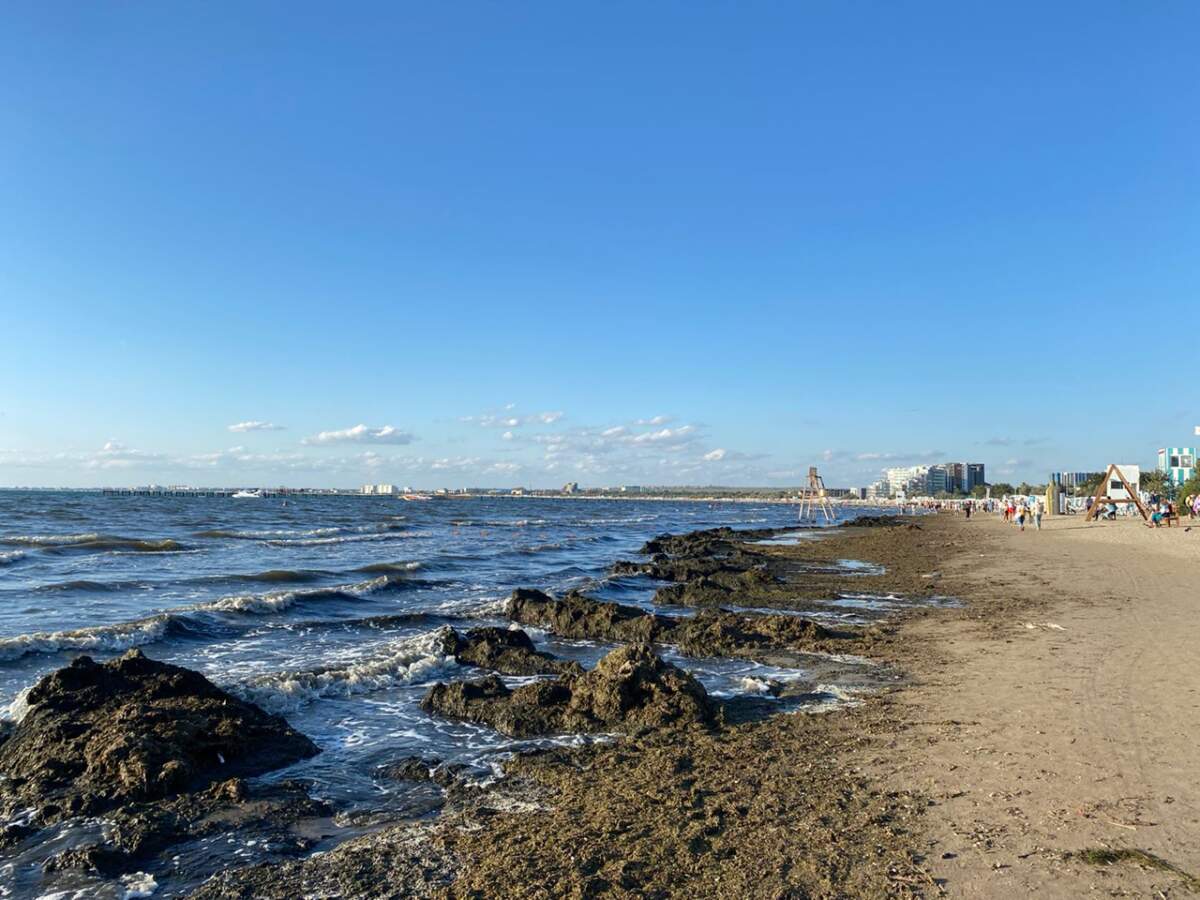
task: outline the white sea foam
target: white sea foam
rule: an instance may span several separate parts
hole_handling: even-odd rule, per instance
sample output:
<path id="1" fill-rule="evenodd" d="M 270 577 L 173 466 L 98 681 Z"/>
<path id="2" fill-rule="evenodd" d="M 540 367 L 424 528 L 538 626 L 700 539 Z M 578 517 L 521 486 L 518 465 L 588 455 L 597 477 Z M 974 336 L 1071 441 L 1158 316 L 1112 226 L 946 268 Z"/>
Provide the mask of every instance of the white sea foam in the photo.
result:
<path id="1" fill-rule="evenodd" d="M 16 562 L 26 556 L 26 551 L 20 550 L 11 551 L 0 553 L 0 566 L 6 566 Z"/>
<path id="2" fill-rule="evenodd" d="M 157 890 L 158 885 L 154 877 L 147 873 L 139 871 L 121 876 L 120 882 L 124 890 L 123 896 L 124 900 L 132 900 L 132 898 L 142 898 L 151 896 Z"/>
<path id="3" fill-rule="evenodd" d="M 444 653 L 444 628 L 392 641 L 361 659 L 345 665 L 277 672 L 256 676 L 246 682 L 229 686 L 232 692 L 273 712 L 279 713 L 293 710 L 315 699 L 325 697 L 346 697 L 383 690 L 396 686 L 426 680 L 443 667 L 453 664 L 453 659 Z"/>
<path id="4" fill-rule="evenodd" d="M 737 683 L 743 692 L 750 694 L 760 694 L 769 693 L 771 689 L 770 683 L 762 679 L 750 676 L 746 676 L 739 679 Z"/>
<path id="5" fill-rule="evenodd" d="M 19 691 L 10 703 L 0 709 L 0 719 L 20 722 L 29 710 L 28 696 L 34 685 L 29 685 Z"/>

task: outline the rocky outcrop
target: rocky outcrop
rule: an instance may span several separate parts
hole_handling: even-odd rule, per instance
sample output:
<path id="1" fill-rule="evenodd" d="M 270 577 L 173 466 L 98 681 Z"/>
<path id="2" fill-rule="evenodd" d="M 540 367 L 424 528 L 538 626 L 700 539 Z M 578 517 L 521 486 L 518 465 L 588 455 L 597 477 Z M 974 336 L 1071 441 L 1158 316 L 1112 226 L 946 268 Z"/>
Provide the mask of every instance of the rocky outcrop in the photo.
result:
<path id="1" fill-rule="evenodd" d="M 896 527 L 909 524 L 910 520 L 904 517 L 891 515 L 869 515 L 842 522 L 839 527 L 864 527 L 868 528 L 891 527 Z"/>
<path id="2" fill-rule="evenodd" d="M 744 571 L 734 570 L 723 571 L 711 576 L 704 576 L 661 588 L 655 593 L 655 603 L 696 607 L 707 607 L 723 605 L 752 605 L 748 600 L 764 592 L 769 592 L 780 586 L 780 580 L 768 572 L 765 567 L 756 567 Z"/>
<path id="3" fill-rule="evenodd" d="M 677 645 L 688 656 L 754 656 L 757 650 L 788 648 L 793 650 L 826 652 L 846 649 L 845 642 L 854 635 L 832 631 L 813 621 L 797 616 L 781 614 L 735 613 L 717 608 L 705 609 L 690 617 L 671 617 L 652 614 L 631 606 L 595 600 L 574 592 L 557 599 L 538 591 L 524 589 L 515 591 L 509 602 L 509 615 L 520 623 L 549 630 L 558 635 L 574 639 L 625 642 L 647 642 Z"/>
<path id="4" fill-rule="evenodd" d="M 670 581 L 684 581 L 694 578 L 714 575 L 721 572 L 737 573 L 740 569 L 726 560 L 713 557 L 689 557 L 671 558 L 664 554 L 657 554 L 650 561 L 642 563 L 620 560 L 609 569 L 613 575 L 645 575 L 659 580 Z M 738 553 L 739 558 L 748 555 Z"/>
<path id="5" fill-rule="evenodd" d="M 469 630 L 464 637 L 451 629 L 447 635 L 446 652 L 460 663 L 490 669 L 506 675 L 581 674 L 584 669 L 576 662 L 557 659 L 550 654 L 537 651 L 527 633 L 519 629 L 487 627 Z"/>
<path id="6" fill-rule="evenodd" d="M 203 788 L 214 781 L 260 774 L 317 754 L 317 746 L 282 720 L 221 690 L 197 672 L 152 660 L 135 650 L 101 665 L 85 655 L 42 679 L 27 696 L 29 710 L 0 747 L 0 803 L 37 807 L 49 818 L 98 813 L 132 801 L 156 800 Z"/>
<path id="7" fill-rule="evenodd" d="M 507 736 L 521 737 L 564 732 L 591 732 L 712 723 L 715 709 L 702 685 L 689 674 L 661 660 L 646 643 L 631 644 L 609 653 L 591 672 L 526 685 L 510 690 L 496 675 L 480 680 L 434 685 L 422 702 L 422 708 L 437 715 L 489 725 Z"/>
<path id="8" fill-rule="evenodd" d="M 726 526 L 680 534 L 665 534 L 654 538 L 644 544 L 640 552 L 645 555 L 666 554 L 670 556 L 694 556 L 711 555 L 714 550 L 729 549 L 739 543 L 761 540 L 774 537 L 791 529 L 772 528 L 758 529 L 733 529 Z"/>
<path id="9" fill-rule="evenodd" d="M 720 610 L 704 610 L 692 618 L 682 621 L 674 634 L 679 651 L 690 656 L 754 656 L 756 651 L 782 648 L 825 652 L 837 649 L 834 645 L 837 640 L 845 640 L 845 635 L 838 635 L 818 623 L 796 616 L 777 614 L 738 614 Z"/>
<path id="10" fill-rule="evenodd" d="M 81 868 L 119 871 L 177 841 L 228 828 L 230 823 L 268 822 L 274 828 L 290 819 L 329 814 L 325 805 L 310 800 L 301 785 L 289 782 L 252 789 L 243 780 L 315 755 L 319 748 L 283 720 L 223 691 L 197 672 L 149 659 L 136 649 L 101 665 L 85 655 L 44 678 L 27 694 L 28 710 L 0 747 L 0 810 L 35 809 L 30 827 L 36 829 L 76 816 L 103 814 L 110 824 L 104 845 L 74 848 L 45 862 L 46 869 Z"/>
<path id="11" fill-rule="evenodd" d="M 510 618 L 515 622 L 548 630 L 561 637 L 574 639 L 628 642 L 664 642 L 663 635 L 673 627 L 670 617 L 654 615 L 626 605 L 594 600 L 575 592 L 568 593 L 558 600 L 538 590 L 518 589 L 511 595 L 507 609 Z"/>

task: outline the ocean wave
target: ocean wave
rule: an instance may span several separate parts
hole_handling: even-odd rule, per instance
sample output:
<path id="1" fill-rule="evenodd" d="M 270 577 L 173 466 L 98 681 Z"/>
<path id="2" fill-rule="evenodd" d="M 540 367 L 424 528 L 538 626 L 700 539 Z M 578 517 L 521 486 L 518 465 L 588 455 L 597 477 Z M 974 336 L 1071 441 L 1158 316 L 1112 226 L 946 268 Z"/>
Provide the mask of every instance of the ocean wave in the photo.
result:
<path id="1" fill-rule="evenodd" d="M 390 562 L 369 564 L 355 569 L 355 572 L 366 574 L 387 573 L 400 573 L 414 571 L 420 568 L 422 563 L 418 561 L 409 561 L 405 562 Z"/>
<path id="2" fill-rule="evenodd" d="M 518 548 L 517 552 L 523 555 L 534 555 L 539 553 L 557 550 L 561 550 L 565 548 L 565 544 L 561 542 L 549 542 L 545 543 L 527 546 Z"/>
<path id="3" fill-rule="evenodd" d="M 228 580 L 246 581 L 268 583 L 302 583 L 316 581 L 328 577 L 330 573 L 317 570 L 285 570 L 269 570 L 259 573 L 228 576 Z"/>
<path id="4" fill-rule="evenodd" d="M 51 632 L 36 632 L 0 639 L 0 662 L 9 662 L 34 653 L 46 654 L 67 651 L 121 651 L 161 641 L 172 636 L 211 636 L 215 631 L 229 627 L 204 618 L 213 614 L 233 614 L 267 615 L 283 612 L 299 603 L 336 599 L 364 599 L 376 593 L 394 588 L 404 582 L 395 576 L 381 576 L 364 582 L 334 587 L 229 596 L 216 600 L 170 610 L 130 621 Z"/>
<path id="5" fill-rule="evenodd" d="M 84 533 L 82 534 L 52 535 L 13 535 L 0 538 L 0 543 L 11 545 L 36 546 L 57 546 L 92 541 L 102 537 L 97 533 Z"/>
<path id="6" fill-rule="evenodd" d="M 393 575 L 384 575 L 360 583 L 322 588 L 230 596 L 190 607 L 194 611 L 237 612 L 258 614 L 279 612 L 287 609 L 299 602 L 333 599 L 364 599 L 372 594 L 406 584 L 403 579 Z"/>
<path id="7" fill-rule="evenodd" d="M 342 534 L 337 536 L 276 539 L 270 539 L 263 541 L 269 546 L 278 547 L 301 546 L 309 546 L 391 540 L 397 537 L 408 537 L 414 535 L 412 531 L 397 529 L 389 529 L 384 532 Z"/>
<path id="8" fill-rule="evenodd" d="M 219 529 L 210 529 L 194 532 L 193 537 L 215 539 L 225 539 L 272 542 L 282 542 L 356 535 L 382 534 L 404 530 L 406 526 L 392 522 L 352 526 L 335 526 L 307 529 L 245 530 Z"/>
<path id="9" fill-rule="evenodd" d="M 33 590 L 40 592 L 78 591 L 91 592 L 110 592 L 142 588 L 146 584 L 142 582 L 101 582 L 82 579 L 57 582 L 40 585 Z"/>
<path id="10" fill-rule="evenodd" d="M 0 567 L 14 564 L 26 556 L 26 551 L 20 550 L 11 551 L 0 553 Z"/>
<path id="11" fill-rule="evenodd" d="M 73 551 L 92 552 L 117 551 L 138 552 L 179 552 L 187 549 L 184 545 L 172 539 L 142 539 L 92 533 L 62 535 L 19 535 L 0 538 L 0 543 L 11 545 L 32 547 L 53 552 Z"/>
<path id="12" fill-rule="evenodd" d="M 426 680 L 448 665 L 456 665 L 451 657 L 444 654 L 444 628 L 393 641 L 359 661 L 342 666 L 330 666 L 304 670 L 283 671 L 256 676 L 242 683 L 228 686 L 233 693 L 274 713 L 288 712 L 316 699 L 326 697 L 348 697 Z"/>

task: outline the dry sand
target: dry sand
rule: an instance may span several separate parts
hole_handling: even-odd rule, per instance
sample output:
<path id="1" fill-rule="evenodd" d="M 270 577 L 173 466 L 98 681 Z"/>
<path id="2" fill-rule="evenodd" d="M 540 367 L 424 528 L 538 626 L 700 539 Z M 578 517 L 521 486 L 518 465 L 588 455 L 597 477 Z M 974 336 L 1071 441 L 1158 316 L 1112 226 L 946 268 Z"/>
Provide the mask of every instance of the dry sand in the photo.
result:
<path id="1" fill-rule="evenodd" d="M 943 564 L 942 588 L 971 603 L 961 614 L 925 616 L 904 626 L 905 645 L 935 644 L 940 651 L 907 660 L 915 683 L 888 699 L 898 720 L 894 739 L 872 751 L 865 770 L 894 787 L 925 792 L 934 802 L 927 812 L 927 866 L 951 897 L 1177 896 L 1199 891 L 1200 884 L 1180 874 L 1129 861 L 1101 867 L 1063 854 L 1088 848 L 1141 849 L 1188 873 L 1200 873 L 1200 550 L 1200 527 L 1151 530 L 1137 521 L 1085 524 L 1081 516 L 1048 519 L 1043 530 L 1021 532 L 990 517 L 939 521 L 959 545 Z"/>

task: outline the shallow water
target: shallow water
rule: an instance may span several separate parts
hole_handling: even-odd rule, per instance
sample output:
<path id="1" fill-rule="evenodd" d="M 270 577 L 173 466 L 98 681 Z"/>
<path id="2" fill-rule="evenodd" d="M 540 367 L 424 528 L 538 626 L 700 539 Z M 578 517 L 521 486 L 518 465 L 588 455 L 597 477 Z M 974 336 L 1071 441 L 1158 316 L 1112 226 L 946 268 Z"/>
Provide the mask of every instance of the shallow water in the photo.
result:
<path id="1" fill-rule="evenodd" d="M 102 659 L 136 646 L 152 657 L 200 670 L 224 687 L 283 716 L 322 747 L 321 755 L 267 777 L 310 779 L 314 794 L 334 802 L 344 823 L 411 811 L 415 786 L 376 780 L 377 766 L 413 753 L 471 764 L 486 773 L 508 752 L 549 742 L 582 742 L 579 736 L 516 742 L 483 727 L 431 718 L 419 710 L 419 701 L 432 682 L 473 674 L 433 649 L 438 628 L 504 624 L 502 602 L 515 587 L 535 587 L 554 593 L 584 587 L 596 596 L 649 608 L 656 582 L 640 577 L 607 578 L 607 569 L 617 559 L 631 557 L 653 535 L 725 525 L 752 527 L 795 525 L 796 507 L 764 504 L 502 498 L 407 502 L 385 497 L 299 497 L 259 499 L 110 496 L 84 492 L 0 492 L 0 708 L 19 716 L 22 690 L 83 651 Z M 160 897 L 179 893 L 221 865 L 273 858 L 256 837 L 243 834 L 188 851 L 172 871 L 154 871 Z M 47 848 L 27 846 L 0 858 L 0 879 L 22 895 L 69 888 L 90 896 L 122 896 L 126 886 L 71 874 L 46 884 L 34 869 Z M 693 672 L 715 694 L 726 697 L 759 692 L 764 681 L 803 677 L 803 670 L 779 670 L 744 661 L 687 659 L 668 652 L 671 661 Z M 599 643 L 561 641 L 533 631 L 540 648 L 591 665 L 611 647 Z M 96 833 L 96 822 L 56 830 L 55 847 Z"/>

